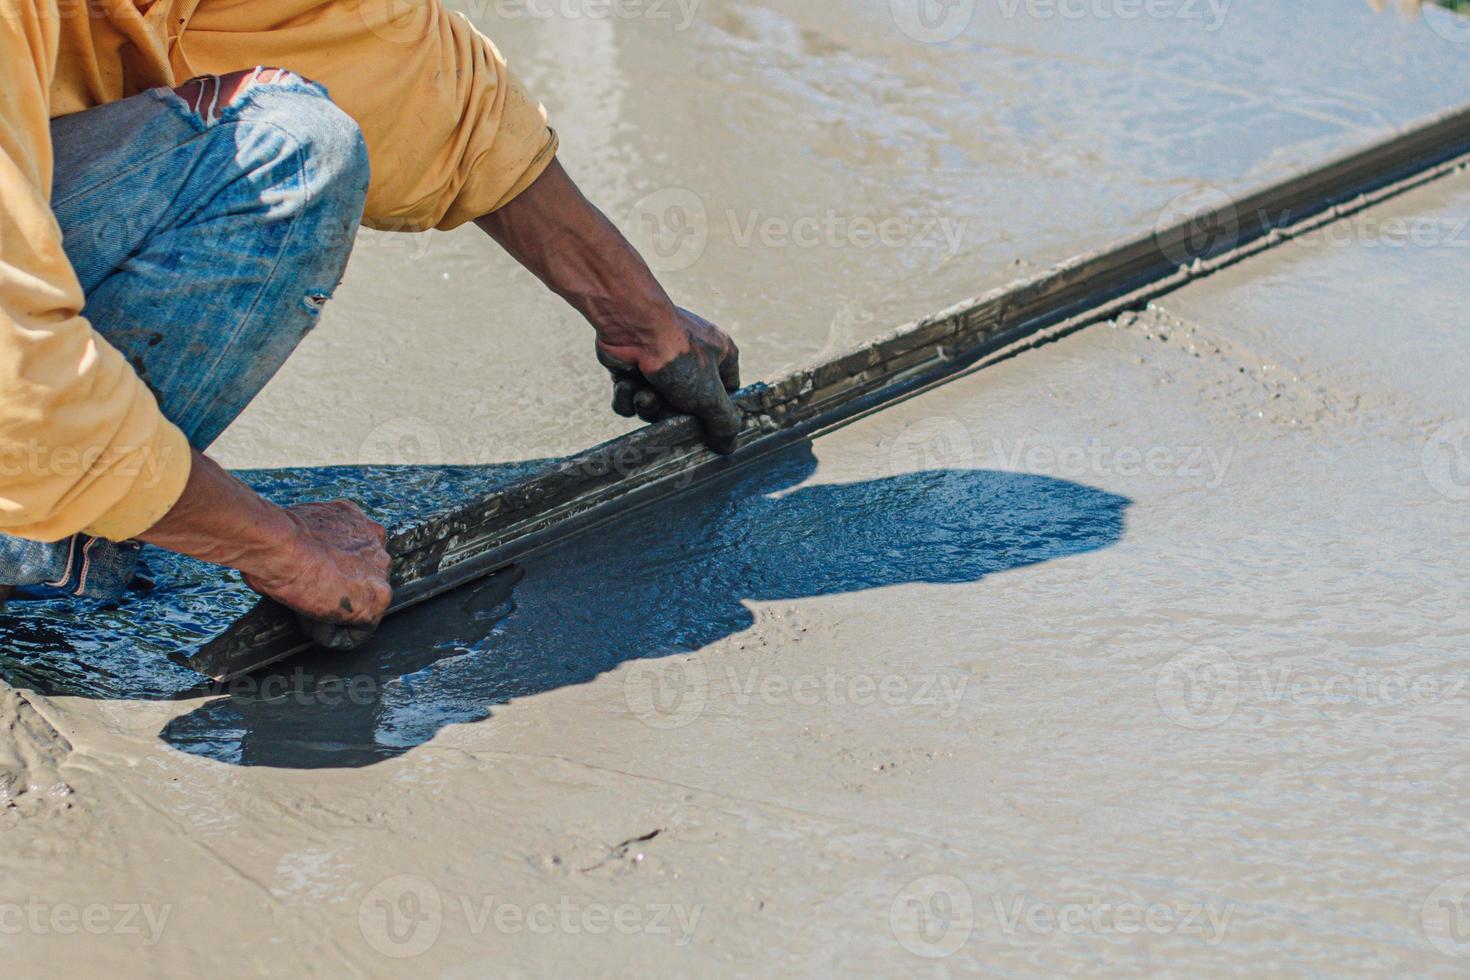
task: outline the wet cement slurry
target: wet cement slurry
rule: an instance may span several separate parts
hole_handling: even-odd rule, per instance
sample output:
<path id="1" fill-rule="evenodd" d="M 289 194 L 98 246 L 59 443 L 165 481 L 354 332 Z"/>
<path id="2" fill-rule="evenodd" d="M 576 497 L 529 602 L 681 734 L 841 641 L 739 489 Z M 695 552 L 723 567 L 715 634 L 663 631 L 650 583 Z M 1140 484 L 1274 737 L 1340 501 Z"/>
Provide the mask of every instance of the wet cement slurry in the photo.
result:
<path id="1" fill-rule="evenodd" d="M 1217 275 L 1112 326 L 1099 326 L 869 418 L 689 499 L 534 559 L 521 572 L 411 612 L 354 658 L 304 660 L 215 696 L 144 700 L 184 688 L 152 644 L 188 637 L 196 622 L 156 607 L 146 638 L 129 615 L 105 616 L 116 650 L 66 653 L 66 624 L 38 623 L 0 684 L 0 799 L 33 786 L 0 814 L 0 949 L 11 972 L 391 973 L 944 971 L 1464 972 L 1457 920 L 1470 870 L 1458 803 L 1466 797 L 1463 535 L 1469 474 L 1463 289 L 1470 188 L 1460 177 Z M 640 6 L 647 16 L 541 17 L 473 8 L 554 113 L 569 168 L 654 256 L 677 298 L 736 331 L 752 379 L 1156 222 L 1158 212 L 1262 183 L 1464 99 L 1467 49 L 1439 12 L 1403 20 L 1346 0 L 1164 4 L 1168 17 L 1044 17 L 1045 4 L 974 4 L 967 31 L 943 43 L 902 4 L 707 2 Z M 366 235 L 323 325 L 219 448 L 230 465 L 504 463 L 503 469 L 344 471 L 341 482 L 391 516 L 619 432 L 585 329 L 471 231 L 421 237 Z M 293 471 L 262 478 L 282 493 L 312 492 L 324 475 Z M 864 246 L 865 223 L 891 221 L 889 242 Z"/>
<path id="2" fill-rule="evenodd" d="M 937 972 L 1463 973 L 1467 950 L 1454 916 L 1470 887 L 1470 854 L 1460 803 L 1470 794 L 1463 538 L 1470 474 L 1463 290 L 1470 179 L 1459 175 L 1226 271 L 1163 300 L 867 418 L 700 494 L 527 561 L 524 573 L 410 612 L 353 660 L 308 660 L 223 698 L 156 702 L 37 697 L 39 712 L 72 746 L 65 759 L 33 759 L 73 787 L 76 803 L 7 816 L 6 894 L 43 907 L 36 926 L 4 934 L 7 954 L 57 969 L 492 973 L 680 971 L 692 973 Z M 63 936 L 48 915 L 101 903 L 97 928 Z"/>
<path id="3" fill-rule="evenodd" d="M 1157 223 L 1201 203 L 1258 186 L 1461 102 L 1470 86 L 1470 62 L 1438 9 L 1416 19 L 1377 13 L 1364 0 L 1269 0 L 1053 3 L 1014 0 L 922 5 L 968 17 L 968 23 L 914 20 L 920 1 L 748 0 L 587 5 L 625 13 L 543 16 L 567 4 L 463 4 L 547 105 L 562 139 L 561 160 L 649 256 L 678 301 L 732 330 L 741 344 L 746 378 L 759 379 Z M 364 234 L 344 283 L 300 353 L 218 446 L 227 465 L 253 467 L 374 463 L 485 463 L 569 454 L 628 429 L 605 409 L 611 395 L 586 326 L 471 227 L 443 235 Z"/>

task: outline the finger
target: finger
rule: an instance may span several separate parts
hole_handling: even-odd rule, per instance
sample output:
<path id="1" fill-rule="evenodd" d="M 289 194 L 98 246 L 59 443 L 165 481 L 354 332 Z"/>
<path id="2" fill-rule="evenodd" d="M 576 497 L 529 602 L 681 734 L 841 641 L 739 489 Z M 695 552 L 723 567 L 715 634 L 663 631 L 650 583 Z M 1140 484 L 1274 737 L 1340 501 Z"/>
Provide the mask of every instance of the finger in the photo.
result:
<path id="1" fill-rule="evenodd" d="M 596 355 L 599 362 L 616 376 L 636 372 L 636 365 L 624 362 L 606 353 L 599 344 L 596 349 Z"/>
<path id="2" fill-rule="evenodd" d="M 614 381 L 612 408 L 617 415 L 627 418 L 633 417 L 635 413 L 635 398 L 638 392 L 638 387 L 633 381 L 627 379 Z"/>
<path id="3" fill-rule="evenodd" d="M 738 349 L 732 349 L 730 353 L 721 361 L 719 372 L 723 385 L 728 392 L 735 392 L 741 387 L 740 382 L 739 353 Z"/>
<path id="4" fill-rule="evenodd" d="M 714 451 L 723 455 L 727 455 L 733 452 L 737 446 L 737 438 L 744 425 L 744 416 L 726 393 L 722 392 L 699 413 L 703 422 L 708 446 Z"/>
<path id="5" fill-rule="evenodd" d="M 298 619 L 302 631 L 315 643 L 327 649 L 343 651 L 356 649 L 366 643 L 376 631 L 377 625 L 331 623 L 314 619 L 301 615 Z"/>
<path id="6" fill-rule="evenodd" d="M 369 564 L 375 574 L 380 578 L 385 581 L 390 577 L 392 568 L 392 556 L 384 547 L 375 547 L 368 557 Z M 391 602 L 391 593 L 389 598 Z"/>
<path id="7" fill-rule="evenodd" d="M 657 422 L 668 415 L 667 407 L 662 398 L 652 388 L 644 388 L 635 395 L 634 404 L 638 415 L 644 422 Z"/>

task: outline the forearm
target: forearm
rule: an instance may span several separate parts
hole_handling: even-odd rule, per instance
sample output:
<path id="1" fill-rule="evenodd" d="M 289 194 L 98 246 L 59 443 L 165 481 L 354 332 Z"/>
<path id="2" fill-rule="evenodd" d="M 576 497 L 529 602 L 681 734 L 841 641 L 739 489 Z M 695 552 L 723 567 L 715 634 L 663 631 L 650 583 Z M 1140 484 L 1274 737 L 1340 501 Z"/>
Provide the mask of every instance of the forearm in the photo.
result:
<path id="1" fill-rule="evenodd" d="M 286 510 L 268 502 L 209 458 L 195 451 L 190 475 L 182 495 L 167 515 L 139 538 L 147 543 L 199 559 L 249 572 L 256 571 L 268 555 L 278 554 L 296 533 L 296 524 Z"/>
<path id="2" fill-rule="evenodd" d="M 604 346 L 615 348 L 646 346 L 650 339 L 675 338 L 676 308 L 640 255 L 618 230 L 580 191 L 555 159 L 534 184 L 502 208 L 477 220 L 477 224 L 541 281 L 581 313 L 592 324 Z"/>
<path id="3" fill-rule="evenodd" d="M 614 384 L 613 411 L 653 422 L 675 412 L 697 416 L 704 426 L 707 444 L 718 453 L 733 452 L 743 425 L 742 415 L 729 395 L 739 388 L 739 351 L 731 338 L 708 321 L 675 306 L 634 247 L 579 191 L 555 159 L 539 178 L 507 205 L 476 221 L 502 247 L 588 319 L 597 332 L 598 359 L 610 370 Z"/>

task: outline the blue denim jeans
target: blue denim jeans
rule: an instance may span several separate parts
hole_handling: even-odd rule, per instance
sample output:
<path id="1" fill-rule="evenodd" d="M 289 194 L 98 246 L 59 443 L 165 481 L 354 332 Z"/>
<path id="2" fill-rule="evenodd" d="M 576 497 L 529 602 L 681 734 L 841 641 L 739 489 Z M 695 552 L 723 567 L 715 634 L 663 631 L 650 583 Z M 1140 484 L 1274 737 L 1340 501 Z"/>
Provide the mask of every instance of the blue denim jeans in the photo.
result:
<path id="1" fill-rule="evenodd" d="M 64 235 L 64 247 L 87 297 L 84 312 L 96 330 L 124 354 L 195 449 L 206 449 L 272 377 L 314 324 L 343 273 L 369 185 L 367 154 L 360 131 L 317 84 L 287 72 L 270 72 L 224 107 L 207 97 L 214 80 L 205 79 L 204 97 L 188 102 L 172 89 L 159 89 L 53 121 L 54 171 L 52 206 Z M 0 535 L 0 583 L 18 586 L 16 597 L 70 595 L 109 600 L 120 598 L 135 575 L 140 546 L 81 536 L 48 544 Z"/>

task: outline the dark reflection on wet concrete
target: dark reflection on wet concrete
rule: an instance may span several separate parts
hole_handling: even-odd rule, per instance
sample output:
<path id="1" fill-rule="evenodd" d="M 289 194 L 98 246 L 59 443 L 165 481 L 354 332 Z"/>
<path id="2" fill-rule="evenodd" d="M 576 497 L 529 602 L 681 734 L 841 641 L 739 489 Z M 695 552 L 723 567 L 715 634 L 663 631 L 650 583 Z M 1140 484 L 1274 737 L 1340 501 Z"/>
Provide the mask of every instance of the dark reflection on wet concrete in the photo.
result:
<path id="1" fill-rule="evenodd" d="M 324 653 L 296 659 L 274 673 L 258 675 L 169 724 L 161 737 L 183 751 L 237 764 L 300 768 L 361 766 L 399 754 L 429 739 L 445 725 L 484 720 L 496 704 L 564 686 L 585 683 L 627 660 L 687 653 L 749 628 L 755 620 L 741 600 L 778 600 L 845 593 L 907 583 L 969 583 L 997 572 L 1104 548 L 1121 539 L 1127 498 L 1050 477 L 984 470 L 920 471 L 846 484 L 798 486 L 817 466 L 809 446 L 800 446 L 757 468 L 630 517 L 530 560 L 518 586 L 519 569 L 422 606 L 388 622 L 373 643 L 350 655 Z"/>

